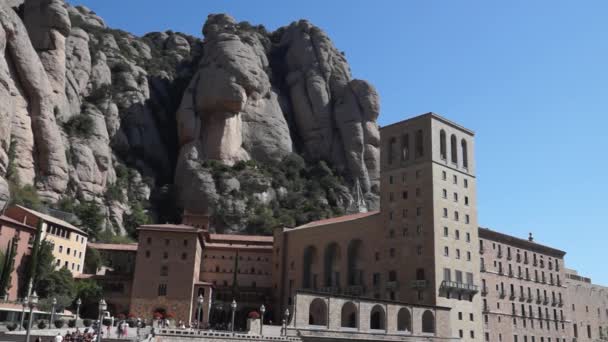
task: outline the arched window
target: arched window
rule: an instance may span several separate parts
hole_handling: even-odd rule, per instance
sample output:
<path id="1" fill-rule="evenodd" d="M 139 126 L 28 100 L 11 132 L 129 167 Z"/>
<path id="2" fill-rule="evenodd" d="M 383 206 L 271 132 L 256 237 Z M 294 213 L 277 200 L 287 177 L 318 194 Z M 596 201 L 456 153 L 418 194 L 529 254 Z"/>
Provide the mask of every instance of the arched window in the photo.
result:
<path id="1" fill-rule="evenodd" d="M 409 158 L 409 135 L 407 134 L 401 136 L 401 160 L 404 161 L 408 160 Z"/>
<path id="2" fill-rule="evenodd" d="M 348 285 L 362 285 L 362 278 L 361 257 L 362 241 L 358 239 L 350 241 L 348 248 L 348 254 L 347 258 L 348 262 L 348 275 L 347 273 L 348 281 Z"/>
<path id="3" fill-rule="evenodd" d="M 325 270 L 324 274 L 325 284 L 324 286 L 331 287 L 340 287 L 339 280 L 338 264 L 339 258 L 339 246 L 334 242 L 328 245 L 325 251 Z"/>
<path id="4" fill-rule="evenodd" d="M 342 306 L 341 315 L 341 327 L 352 328 L 358 328 L 358 316 L 357 307 L 351 302 L 347 302 Z"/>
<path id="5" fill-rule="evenodd" d="M 440 132 L 440 158 L 444 160 L 447 159 L 447 140 L 445 131 L 442 129 Z"/>
<path id="6" fill-rule="evenodd" d="M 303 281 L 302 286 L 304 289 L 315 288 L 316 286 L 313 281 L 312 268 L 315 263 L 317 258 L 316 255 L 316 248 L 313 246 L 309 246 L 304 250 L 303 261 L 303 278 L 302 276 Z"/>
<path id="7" fill-rule="evenodd" d="M 411 315 L 408 309 L 406 308 L 401 308 L 398 313 L 397 320 L 397 330 L 400 331 L 410 332 L 412 331 L 411 324 Z"/>
<path id="8" fill-rule="evenodd" d="M 452 134 L 451 137 L 451 159 L 452 163 L 456 163 L 458 162 L 457 153 L 457 140 L 456 136 Z"/>
<path id="9" fill-rule="evenodd" d="M 371 311 L 370 318 L 370 329 L 385 329 L 385 313 L 383 307 L 379 305 L 375 305 L 372 309 Z"/>
<path id="10" fill-rule="evenodd" d="M 309 307 L 309 325 L 327 326 L 327 306 L 324 300 L 319 298 L 315 298 L 311 303 Z"/>
<path id="11" fill-rule="evenodd" d="M 392 136 L 389 140 L 388 151 L 388 164 L 392 164 L 393 161 L 395 156 L 395 151 L 396 139 L 393 137 Z"/>
<path id="12" fill-rule="evenodd" d="M 422 157 L 424 152 L 423 143 L 423 134 L 422 130 L 417 130 L 415 139 L 416 157 Z"/>
<path id="13" fill-rule="evenodd" d="M 435 321 L 433 313 L 429 310 L 427 310 L 423 313 L 422 318 L 422 332 L 427 333 L 434 333 L 435 331 Z"/>
<path id="14" fill-rule="evenodd" d="M 467 144 L 466 140 L 462 139 L 461 141 L 461 145 L 463 162 L 463 166 L 464 168 L 468 168 L 468 153 Z"/>

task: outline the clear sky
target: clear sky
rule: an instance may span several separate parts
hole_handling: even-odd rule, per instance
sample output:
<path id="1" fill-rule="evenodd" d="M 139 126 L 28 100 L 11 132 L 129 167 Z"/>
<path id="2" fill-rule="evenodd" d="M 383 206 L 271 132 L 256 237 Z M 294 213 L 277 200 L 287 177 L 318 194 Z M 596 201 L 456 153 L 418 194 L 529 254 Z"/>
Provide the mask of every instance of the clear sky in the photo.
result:
<path id="1" fill-rule="evenodd" d="M 608 39 L 608 1 L 532 1 L 520 0 L 500 1 L 364 1 L 309 0 L 305 1 L 195 0 L 71 0 L 75 4 L 84 4 L 102 16 L 110 26 L 139 34 L 170 29 L 198 36 L 208 13 L 226 12 L 240 20 L 263 25 L 270 30 L 302 18 L 309 20 L 327 32 L 339 50 L 345 51 L 354 77 L 368 80 L 375 85 L 381 97 L 380 124 L 385 125 L 431 110 L 476 131 L 479 224 L 524 238 L 532 231 L 537 241 L 567 251 L 567 265 L 590 277 L 597 283 L 608 285 L 608 270 L 602 262 L 602 250 L 608 247 L 608 186 Z"/>

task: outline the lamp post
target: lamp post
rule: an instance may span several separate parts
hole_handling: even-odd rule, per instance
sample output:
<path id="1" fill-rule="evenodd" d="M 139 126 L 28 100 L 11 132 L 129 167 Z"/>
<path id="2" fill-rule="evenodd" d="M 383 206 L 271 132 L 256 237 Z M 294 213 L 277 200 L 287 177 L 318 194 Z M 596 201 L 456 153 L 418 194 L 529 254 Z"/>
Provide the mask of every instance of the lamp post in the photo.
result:
<path id="1" fill-rule="evenodd" d="M 101 342 L 101 340 L 103 317 L 104 313 L 107 308 L 107 305 L 104 299 L 101 299 L 99 303 L 99 321 L 97 338 L 97 342 Z M 28 342 L 30 341 L 25 341 Z"/>
<path id="2" fill-rule="evenodd" d="M 231 320 L 231 330 L 234 335 L 235 314 L 237 308 L 237 304 L 234 298 L 231 304 L 232 313 Z"/>
<path id="3" fill-rule="evenodd" d="M 52 309 L 50 318 L 49 327 L 52 328 L 54 321 L 55 309 L 57 302 L 56 298 L 54 297 L 52 300 Z"/>
<path id="4" fill-rule="evenodd" d="M 79 297 L 76 302 L 77 307 L 76 316 L 75 318 L 77 323 L 78 320 L 79 318 L 79 309 L 82 303 L 81 299 Z"/>
<path id="5" fill-rule="evenodd" d="M 29 312 L 28 328 L 27 329 L 25 342 L 29 342 L 30 340 L 30 336 L 33 318 L 33 310 L 36 305 L 38 302 L 38 295 L 37 297 L 35 290 L 32 295 L 30 297 L 28 303 L 30 309 Z"/>
<path id="6" fill-rule="evenodd" d="M 286 336 L 287 334 L 287 326 L 289 321 L 289 317 L 290 313 L 288 308 L 287 307 L 284 313 L 283 326 L 284 335 Z"/>
<path id="7" fill-rule="evenodd" d="M 263 336 L 263 332 L 264 318 L 264 314 L 266 310 L 266 309 L 263 303 L 260 308 L 261 317 L 260 324 L 260 336 Z"/>
<path id="8" fill-rule="evenodd" d="M 25 297 L 22 302 L 22 309 L 20 321 L 19 330 L 23 330 L 23 324 L 24 320 L 25 310 L 28 306 L 28 299 L 29 298 Z"/>
<path id="9" fill-rule="evenodd" d="M 199 332 L 201 329 L 203 319 L 202 315 L 203 313 L 203 309 L 204 297 L 201 295 L 199 295 L 197 299 L 198 309 L 198 320 L 197 325 Z"/>

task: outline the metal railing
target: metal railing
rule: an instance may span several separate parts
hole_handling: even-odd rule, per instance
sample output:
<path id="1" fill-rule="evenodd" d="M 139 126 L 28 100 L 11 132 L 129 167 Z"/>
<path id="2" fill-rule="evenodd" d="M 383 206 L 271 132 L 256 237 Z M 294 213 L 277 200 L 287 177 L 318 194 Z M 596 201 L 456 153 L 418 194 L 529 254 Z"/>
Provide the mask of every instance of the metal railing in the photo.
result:
<path id="1" fill-rule="evenodd" d="M 412 289 L 413 288 L 418 289 L 423 288 L 427 288 L 429 285 L 429 281 L 427 280 L 413 280 L 410 285 Z"/>

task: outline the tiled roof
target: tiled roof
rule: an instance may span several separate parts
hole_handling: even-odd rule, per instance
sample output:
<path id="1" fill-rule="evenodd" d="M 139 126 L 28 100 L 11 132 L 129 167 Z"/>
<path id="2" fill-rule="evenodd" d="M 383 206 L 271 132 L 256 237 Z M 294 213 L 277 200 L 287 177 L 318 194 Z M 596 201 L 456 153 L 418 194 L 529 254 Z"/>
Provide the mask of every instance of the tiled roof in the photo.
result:
<path id="1" fill-rule="evenodd" d="M 137 243 L 122 244 L 100 243 L 88 243 L 88 246 L 95 249 L 102 250 L 126 251 L 137 251 L 138 247 Z"/>
<path id="2" fill-rule="evenodd" d="M 27 212 L 33 215 L 38 217 L 47 222 L 53 223 L 61 226 L 75 231 L 83 235 L 88 236 L 88 234 L 79 228 L 74 226 L 71 224 L 63 220 L 54 217 L 25 207 L 18 205 L 16 206 Z"/>
<path id="3" fill-rule="evenodd" d="M 293 228 L 295 229 L 308 228 L 312 227 L 345 222 L 346 222 L 367 217 L 379 214 L 379 211 L 372 211 L 365 213 L 360 213 L 348 215 L 314 221 L 308 223 L 304 225 Z"/>
<path id="4" fill-rule="evenodd" d="M 31 229 L 36 230 L 36 228 L 13 219 L 9 217 L 4 215 L 0 215 L 0 222 L 4 221 L 5 222 L 13 224 Z"/>

